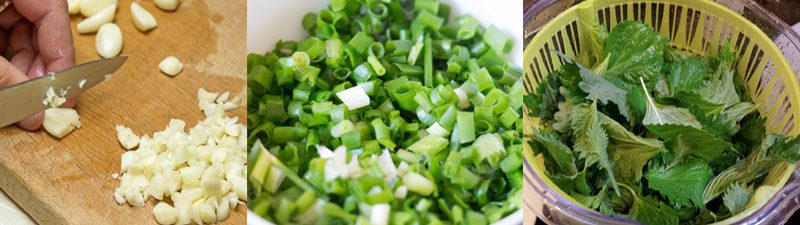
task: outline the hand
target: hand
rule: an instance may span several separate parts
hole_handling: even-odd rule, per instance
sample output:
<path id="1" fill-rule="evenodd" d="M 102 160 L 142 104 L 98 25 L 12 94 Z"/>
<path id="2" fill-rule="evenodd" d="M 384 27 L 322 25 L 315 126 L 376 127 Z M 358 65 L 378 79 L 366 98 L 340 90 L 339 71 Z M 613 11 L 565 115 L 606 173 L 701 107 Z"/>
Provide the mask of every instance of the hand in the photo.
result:
<path id="1" fill-rule="evenodd" d="M 75 63 L 75 58 L 66 1 L 62 0 L 12 0 L 11 5 L 0 13 L 0 53 L 4 54 L 0 61 L 0 88 L 42 76 L 49 72 L 57 72 L 72 67 Z M 44 116 L 42 111 L 18 122 L 18 126 L 27 130 L 36 130 L 41 126 Z M 63 106 L 72 108 L 75 104 L 75 99 L 70 99 Z"/>

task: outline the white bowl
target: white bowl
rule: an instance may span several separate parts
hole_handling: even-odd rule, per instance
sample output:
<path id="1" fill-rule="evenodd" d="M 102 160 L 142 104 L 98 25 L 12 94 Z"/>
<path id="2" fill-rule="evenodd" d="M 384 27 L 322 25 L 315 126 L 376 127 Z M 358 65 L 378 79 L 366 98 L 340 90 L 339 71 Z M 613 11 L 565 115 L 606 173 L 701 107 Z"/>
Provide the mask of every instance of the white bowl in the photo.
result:
<path id="1" fill-rule="evenodd" d="M 301 26 L 302 18 L 309 12 L 316 12 L 328 6 L 328 0 L 247 0 L 247 46 L 249 52 L 260 53 L 271 51 L 279 40 L 302 40 L 309 35 Z M 507 0 L 497 1 L 475 0 L 442 0 L 452 7 L 452 15 L 469 14 L 476 18 L 483 26 L 494 25 L 514 37 L 514 45 L 511 52 L 506 58 L 516 65 L 521 68 L 522 62 L 522 38 L 523 34 L 522 25 L 522 0 Z M 516 225 L 522 223 L 522 211 L 520 210 L 495 223 L 494 225 Z M 273 225 L 248 210 L 247 223 L 251 225 Z"/>

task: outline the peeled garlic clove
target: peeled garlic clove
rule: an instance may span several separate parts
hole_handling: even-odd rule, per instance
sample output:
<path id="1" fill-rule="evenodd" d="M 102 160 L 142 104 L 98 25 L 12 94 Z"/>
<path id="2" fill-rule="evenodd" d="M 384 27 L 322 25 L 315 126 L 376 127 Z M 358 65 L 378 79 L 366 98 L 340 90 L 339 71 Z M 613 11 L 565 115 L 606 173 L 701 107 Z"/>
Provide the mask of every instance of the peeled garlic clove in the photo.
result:
<path id="1" fill-rule="evenodd" d="M 177 57 L 171 56 L 169 56 L 160 62 L 159 67 L 162 72 L 166 74 L 171 76 L 175 76 L 179 74 L 182 71 L 183 65 Z"/>
<path id="2" fill-rule="evenodd" d="M 157 22 L 154 16 L 145 9 L 135 2 L 134 1 L 131 5 L 132 21 L 133 19 L 134 24 L 140 31 L 145 32 L 156 27 L 157 26 Z"/>
<path id="3" fill-rule="evenodd" d="M 157 7 L 165 11 L 173 11 L 177 9 L 180 2 L 179 0 L 155 0 L 153 1 Z"/>
<path id="4" fill-rule="evenodd" d="M 98 13 L 106 7 L 111 5 L 113 4 L 117 4 L 117 0 L 82 0 L 80 3 L 80 11 L 82 15 L 86 17 L 90 17 Z"/>
<path id="5" fill-rule="evenodd" d="M 79 33 L 84 34 L 90 33 L 98 31 L 101 26 L 108 23 L 113 22 L 117 6 L 115 3 L 111 5 L 107 6 L 95 14 L 83 20 L 76 25 L 76 28 Z"/>
<path id="6" fill-rule="evenodd" d="M 69 14 L 74 15 L 80 12 L 83 0 L 67 0 Z"/>
<path id="7" fill-rule="evenodd" d="M 76 110 L 69 108 L 50 108 L 45 111 L 45 117 L 43 122 L 43 126 L 47 132 L 57 138 L 62 138 L 71 132 L 75 129 L 80 127 L 79 115 L 78 115 Z"/>
<path id="8" fill-rule="evenodd" d="M 98 54 L 104 58 L 110 58 L 116 56 L 120 53 L 123 44 L 123 40 L 122 33 L 120 29 L 116 24 L 112 23 L 108 23 L 101 26 L 96 36 L 96 47 Z"/>
<path id="9" fill-rule="evenodd" d="M 155 218 L 158 223 L 163 225 L 166 224 L 174 224 L 177 222 L 178 216 L 178 212 L 175 208 L 164 202 L 160 202 L 154 207 L 153 212 Z"/>

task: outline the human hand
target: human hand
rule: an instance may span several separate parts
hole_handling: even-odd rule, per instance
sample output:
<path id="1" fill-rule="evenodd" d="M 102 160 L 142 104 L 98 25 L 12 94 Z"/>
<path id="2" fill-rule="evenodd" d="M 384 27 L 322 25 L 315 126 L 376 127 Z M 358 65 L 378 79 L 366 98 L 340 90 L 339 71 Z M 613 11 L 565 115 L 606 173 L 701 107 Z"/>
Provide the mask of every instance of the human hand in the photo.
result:
<path id="1" fill-rule="evenodd" d="M 62 0 L 12 0 L 11 5 L 0 13 L 0 53 L 4 54 L 0 61 L 0 88 L 2 88 L 42 76 L 49 72 L 56 72 L 72 67 L 75 63 L 75 58 L 66 1 Z M 44 117 L 43 112 L 39 112 L 18 122 L 18 126 L 27 130 L 37 130 L 41 125 Z M 69 100 L 61 106 L 72 108 L 75 104 L 75 98 Z"/>

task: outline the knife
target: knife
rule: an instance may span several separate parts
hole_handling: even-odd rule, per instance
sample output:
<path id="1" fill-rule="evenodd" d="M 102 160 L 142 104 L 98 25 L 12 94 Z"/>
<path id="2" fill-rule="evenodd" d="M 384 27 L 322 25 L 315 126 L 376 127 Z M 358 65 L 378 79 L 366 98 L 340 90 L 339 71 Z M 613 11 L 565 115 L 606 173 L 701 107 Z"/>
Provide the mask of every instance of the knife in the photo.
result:
<path id="1" fill-rule="evenodd" d="M 110 78 L 111 74 L 121 67 L 128 57 L 125 56 L 111 58 L 98 60 L 86 63 L 55 73 L 49 73 L 41 77 L 13 85 L 0 90 L 0 128 L 14 123 L 26 117 L 45 110 L 51 106 L 43 103 L 46 97 L 46 92 L 51 86 L 55 93 L 66 98 L 71 98 L 89 89 L 102 81 Z"/>

